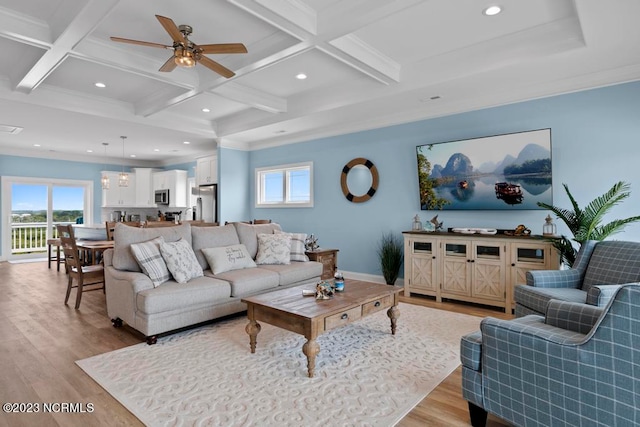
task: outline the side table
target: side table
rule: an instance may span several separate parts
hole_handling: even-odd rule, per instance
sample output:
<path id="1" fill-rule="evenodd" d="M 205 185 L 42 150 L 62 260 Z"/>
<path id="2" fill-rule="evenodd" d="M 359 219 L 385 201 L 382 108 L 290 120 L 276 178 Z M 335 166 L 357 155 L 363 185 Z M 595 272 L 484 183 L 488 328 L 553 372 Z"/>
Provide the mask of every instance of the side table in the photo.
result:
<path id="1" fill-rule="evenodd" d="M 321 279 L 323 280 L 332 279 L 337 269 L 337 255 L 338 249 L 319 249 L 312 251 L 306 251 L 305 253 L 311 261 L 315 261 L 319 262 L 323 264 L 323 269 Z"/>

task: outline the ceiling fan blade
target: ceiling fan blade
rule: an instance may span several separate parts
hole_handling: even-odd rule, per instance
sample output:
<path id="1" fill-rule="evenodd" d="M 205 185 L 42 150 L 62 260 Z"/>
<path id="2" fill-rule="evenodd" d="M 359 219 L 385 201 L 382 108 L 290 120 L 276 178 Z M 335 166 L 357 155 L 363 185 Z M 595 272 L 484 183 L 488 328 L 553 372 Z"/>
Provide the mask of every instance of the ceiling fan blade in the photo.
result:
<path id="1" fill-rule="evenodd" d="M 227 78 L 234 77 L 235 73 L 218 63 L 208 58 L 209 57 L 202 56 L 199 60 L 200 63 L 215 72 Z"/>
<path id="2" fill-rule="evenodd" d="M 110 37 L 111 40 L 117 42 L 126 43 L 145 46 L 152 47 L 163 48 L 168 49 L 172 49 L 172 46 L 168 46 L 163 44 L 143 41 L 134 40 L 117 37 Z"/>
<path id="3" fill-rule="evenodd" d="M 201 50 L 201 53 L 206 54 L 222 54 L 243 53 L 247 53 L 246 47 L 241 43 L 230 43 L 226 44 L 214 44 L 198 45 L 197 48 Z"/>
<path id="4" fill-rule="evenodd" d="M 158 15 L 155 15 L 156 17 L 164 28 L 169 34 L 175 42 L 186 44 L 187 42 L 185 38 L 177 26 L 172 19 Z"/>
<path id="5" fill-rule="evenodd" d="M 161 72 L 170 72 L 174 70 L 176 68 L 177 64 L 175 63 L 174 56 L 172 56 L 165 62 L 159 70 Z"/>

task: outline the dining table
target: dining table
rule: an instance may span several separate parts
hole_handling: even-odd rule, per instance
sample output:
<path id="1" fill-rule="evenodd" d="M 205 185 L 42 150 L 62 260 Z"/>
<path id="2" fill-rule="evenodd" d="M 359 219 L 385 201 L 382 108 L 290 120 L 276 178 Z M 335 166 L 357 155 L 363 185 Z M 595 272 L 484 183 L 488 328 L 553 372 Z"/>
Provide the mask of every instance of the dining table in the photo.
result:
<path id="1" fill-rule="evenodd" d="M 102 255 L 105 250 L 112 248 L 114 248 L 114 240 L 77 240 L 76 245 L 79 251 L 81 252 L 84 265 L 85 264 L 99 264 L 102 259 Z"/>

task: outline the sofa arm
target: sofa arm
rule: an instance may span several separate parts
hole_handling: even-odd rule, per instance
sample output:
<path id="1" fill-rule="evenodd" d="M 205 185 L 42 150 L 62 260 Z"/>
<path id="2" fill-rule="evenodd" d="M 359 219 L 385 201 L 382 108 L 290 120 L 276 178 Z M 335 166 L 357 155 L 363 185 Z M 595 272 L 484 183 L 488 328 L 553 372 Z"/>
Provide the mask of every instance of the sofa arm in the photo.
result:
<path id="1" fill-rule="evenodd" d="M 576 270 L 569 269 L 567 270 L 531 270 L 526 273 L 526 281 L 527 285 L 542 288 L 580 288 L 582 280 L 582 273 Z"/>
<path id="2" fill-rule="evenodd" d="M 153 284 L 150 278 L 143 273 L 118 270 L 111 266 L 105 266 L 105 286 L 107 309 L 107 314 L 111 319 L 120 318 L 128 324 L 133 326 L 135 323 L 137 308 L 136 304 L 137 294 L 142 291 L 148 289 L 153 289 Z"/>
<path id="3" fill-rule="evenodd" d="M 557 300 L 551 300 L 548 304 L 544 322 L 548 325 L 583 334 L 589 333 L 603 312 L 603 308 L 595 307 L 590 305 L 572 302 Z"/>
<path id="4" fill-rule="evenodd" d="M 591 286 L 587 293 L 586 304 L 598 307 L 605 307 L 609 302 L 615 294 L 620 287 L 624 286 L 624 284 L 613 284 L 609 285 L 595 285 Z"/>
<path id="5" fill-rule="evenodd" d="M 491 349 L 491 353 L 508 353 L 513 350 L 512 346 L 519 347 L 523 345 L 527 347 L 544 349 L 548 345 L 566 345 L 575 346 L 585 342 L 586 335 L 546 324 L 544 316 L 530 315 L 518 319 L 506 320 L 488 317 L 481 321 L 483 353 Z"/>

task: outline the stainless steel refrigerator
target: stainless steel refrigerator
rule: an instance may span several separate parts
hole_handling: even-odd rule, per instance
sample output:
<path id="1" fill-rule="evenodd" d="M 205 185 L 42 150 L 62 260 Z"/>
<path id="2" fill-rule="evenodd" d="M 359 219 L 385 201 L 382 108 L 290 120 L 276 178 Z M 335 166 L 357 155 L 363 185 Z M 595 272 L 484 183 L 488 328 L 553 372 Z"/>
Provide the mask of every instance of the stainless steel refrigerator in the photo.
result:
<path id="1" fill-rule="evenodd" d="M 217 184 L 212 184 L 210 185 L 200 186 L 192 188 L 192 192 L 196 197 L 196 206 L 194 207 L 195 217 L 196 220 L 202 220 L 206 222 L 218 222 L 217 199 Z"/>

